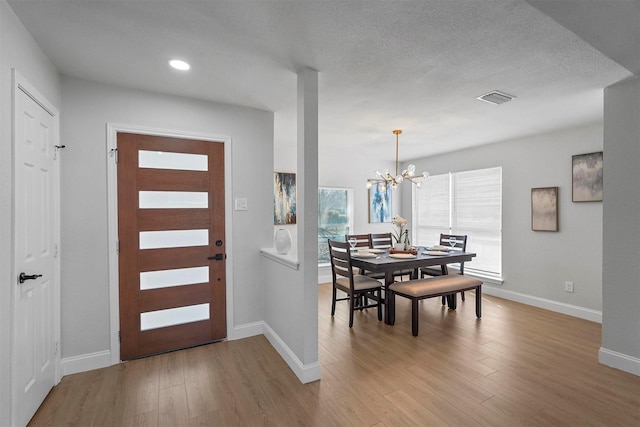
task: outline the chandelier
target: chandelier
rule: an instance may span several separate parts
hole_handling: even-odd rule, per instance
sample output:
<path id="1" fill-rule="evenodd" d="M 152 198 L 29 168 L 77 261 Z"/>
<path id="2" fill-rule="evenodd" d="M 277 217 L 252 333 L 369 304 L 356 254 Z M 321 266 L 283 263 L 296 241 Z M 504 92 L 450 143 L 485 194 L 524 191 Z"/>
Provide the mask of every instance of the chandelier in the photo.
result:
<path id="1" fill-rule="evenodd" d="M 367 188 L 371 188 L 374 184 L 382 184 L 383 189 L 384 188 L 389 185 L 394 189 L 401 183 L 404 181 L 408 181 L 416 185 L 416 187 L 420 187 L 421 181 L 429 176 L 428 172 L 423 172 L 417 175 L 415 173 L 415 165 L 409 164 L 407 168 L 400 173 L 398 173 L 398 168 L 399 164 L 398 157 L 399 135 L 403 130 L 393 130 L 393 132 L 396 136 L 396 164 L 395 175 L 393 175 L 386 169 L 381 172 L 376 170 L 377 179 L 369 179 L 367 182 Z"/>

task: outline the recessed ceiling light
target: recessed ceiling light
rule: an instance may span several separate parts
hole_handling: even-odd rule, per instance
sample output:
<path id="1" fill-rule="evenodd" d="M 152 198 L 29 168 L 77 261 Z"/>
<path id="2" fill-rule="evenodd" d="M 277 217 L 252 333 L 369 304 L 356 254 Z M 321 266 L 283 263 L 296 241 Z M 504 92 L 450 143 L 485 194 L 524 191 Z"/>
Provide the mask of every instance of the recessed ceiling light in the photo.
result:
<path id="1" fill-rule="evenodd" d="M 186 62 L 178 59 L 173 59 L 169 61 L 169 65 L 175 69 L 183 71 L 189 70 L 190 69 L 190 65 Z"/>

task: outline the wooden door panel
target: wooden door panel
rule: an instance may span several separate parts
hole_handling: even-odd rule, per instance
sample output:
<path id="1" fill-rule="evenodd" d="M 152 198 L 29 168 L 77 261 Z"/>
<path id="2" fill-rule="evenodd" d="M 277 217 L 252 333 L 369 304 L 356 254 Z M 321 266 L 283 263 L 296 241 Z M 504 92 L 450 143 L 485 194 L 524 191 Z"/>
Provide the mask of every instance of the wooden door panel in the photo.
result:
<path id="1" fill-rule="evenodd" d="M 130 141 L 135 141 L 135 142 L 140 150 L 159 151 L 183 153 L 186 152 L 194 154 L 207 154 L 209 153 L 211 141 L 191 140 L 178 138 L 158 136 L 154 136 L 134 134 L 127 134 Z"/>
<path id="2" fill-rule="evenodd" d="M 140 346 L 146 349 L 147 354 L 155 354 L 193 346 L 203 343 L 210 342 L 211 330 L 211 320 L 204 320 L 196 322 L 145 331 L 140 332 Z"/>
<path id="3" fill-rule="evenodd" d="M 224 144 L 215 142 L 186 140 L 176 138 L 120 133 L 118 137 L 118 191 L 120 311 L 121 339 L 121 359 L 129 359 L 192 346 L 223 339 L 226 335 L 226 271 L 224 235 Z M 159 208 L 153 203 L 153 209 L 140 208 L 139 195 L 141 191 L 155 191 L 206 192 L 208 208 L 173 207 Z M 198 230 L 208 230 L 208 246 L 193 242 L 197 246 L 149 248 L 140 249 L 140 232 Z M 139 150 L 161 152 L 206 155 L 206 170 L 189 170 L 181 163 L 168 165 L 167 161 L 190 156 L 163 156 L 161 169 L 149 166 L 146 160 L 140 160 L 146 167 L 139 167 L 139 160 L 157 156 L 147 153 L 139 158 Z M 209 304 L 209 318 L 203 321 L 204 312 L 188 323 L 159 327 L 157 326 L 185 321 L 169 319 L 158 323 L 150 323 L 145 319 L 167 314 L 163 310 L 180 308 Z M 171 280 L 156 289 L 140 289 L 140 274 L 155 271 L 164 276 L 170 273 Z M 185 276 L 173 283 L 174 274 L 180 275 L 189 274 L 180 270 L 194 267 L 208 267 L 208 283 L 189 283 L 194 277 L 207 280 L 206 272 L 193 276 Z M 145 275 L 145 288 L 149 287 L 149 275 Z M 157 329 L 141 330 L 141 324 Z M 144 313 L 154 313 L 144 316 L 145 322 L 140 322 Z M 184 246 L 182 241 L 175 246 Z M 196 156 L 202 163 L 204 158 Z M 218 253 L 220 260 L 214 259 Z"/>
<path id="4" fill-rule="evenodd" d="M 139 169 L 137 178 L 138 182 L 138 189 L 145 191 L 208 191 L 210 184 L 208 172 L 198 171 L 166 170 L 150 169 Z"/>
<path id="5" fill-rule="evenodd" d="M 208 246 L 194 246 L 196 247 L 149 249 L 140 251 L 138 260 L 139 272 L 169 269 L 186 268 L 204 266 L 208 265 L 209 261 L 207 259 L 210 251 Z"/>
<path id="6" fill-rule="evenodd" d="M 210 227 L 210 213 L 209 209 L 149 209 L 139 210 L 138 217 L 138 231 L 178 230 L 193 229 L 205 229 Z"/>
<path id="7" fill-rule="evenodd" d="M 138 303 L 139 310 L 142 312 L 147 312 L 197 304 L 209 303 L 211 299 L 211 292 L 208 283 L 197 284 L 141 291 Z"/>

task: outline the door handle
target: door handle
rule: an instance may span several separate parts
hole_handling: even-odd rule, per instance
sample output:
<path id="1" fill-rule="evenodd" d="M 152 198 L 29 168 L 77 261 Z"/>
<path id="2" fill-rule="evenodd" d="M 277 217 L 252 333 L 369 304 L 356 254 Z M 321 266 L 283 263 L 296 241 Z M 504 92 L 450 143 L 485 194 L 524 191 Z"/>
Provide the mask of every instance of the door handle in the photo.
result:
<path id="1" fill-rule="evenodd" d="M 226 258 L 226 255 L 221 253 L 219 253 L 212 256 L 208 257 L 208 260 L 214 260 L 218 261 L 223 260 Z"/>
<path id="2" fill-rule="evenodd" d="M 18 277 L 18 281 L 20 285 L 21 284 L 25 282 L 27 280 L 34 280 L 40 277 L 42 277 L 42 274 L 28 275 L 23 272 L 21 272 Z"/>

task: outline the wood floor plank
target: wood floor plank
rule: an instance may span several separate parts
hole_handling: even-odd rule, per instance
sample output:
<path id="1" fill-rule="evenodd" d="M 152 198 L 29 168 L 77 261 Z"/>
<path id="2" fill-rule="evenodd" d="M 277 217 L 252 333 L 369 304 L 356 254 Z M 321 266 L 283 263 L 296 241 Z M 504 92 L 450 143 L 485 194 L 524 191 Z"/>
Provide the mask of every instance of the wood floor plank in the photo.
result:
<path id="1" fill-rule="evenodd" d="M 334 317 L 330 316 L 331 286 L 319 285 L 318 347 L 323 379 L 310 384 L 302 384 L 264 336 L 213 344 L 122 363 L 113 367 L 66 376 L 49 394 L 29 425 L 82 427 L 91 426 L 379 426 L 449 425 L 454 426 L 640 426 L 640 377 L 599 364 L 597 359 L 601 341 L 601 325 L 490 296 L 483 296 L 483 318 L 476 319 L 473 292 L 453 312 L 434 298 L 420 302 L 419 337 L 411 335 L 411 314 L 409 302 L 399 297 L 394 327 L 378 321 L 375 309 L 356 313 L 353 328 L 349 328 L 347 303 L 339 303 Z"/>
<path id="2" fill-rule="evenodd" d="M 125 418 L 123 422 L 122 427 L 158 427 L 158 410 L 154 410 L 148 412 L 142 413 L 129 418 Z"/>
<path id="3" fill-rule="evenodd" d="M 189 426 L 190 422 L 188 407 L 186 390 L 184 384 L 161 389 L 159 393 L 158 427 Z"/>

